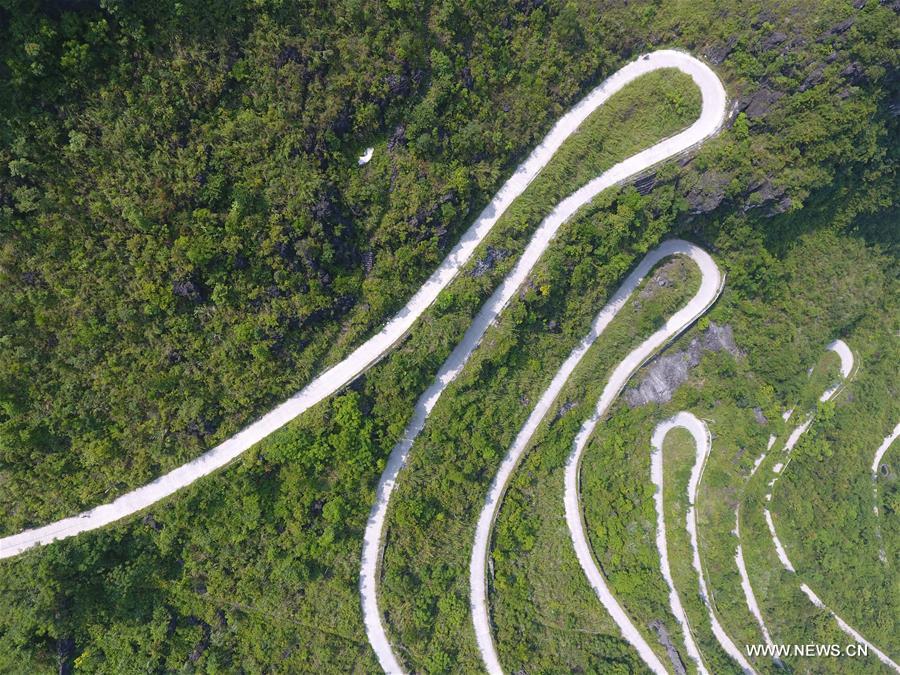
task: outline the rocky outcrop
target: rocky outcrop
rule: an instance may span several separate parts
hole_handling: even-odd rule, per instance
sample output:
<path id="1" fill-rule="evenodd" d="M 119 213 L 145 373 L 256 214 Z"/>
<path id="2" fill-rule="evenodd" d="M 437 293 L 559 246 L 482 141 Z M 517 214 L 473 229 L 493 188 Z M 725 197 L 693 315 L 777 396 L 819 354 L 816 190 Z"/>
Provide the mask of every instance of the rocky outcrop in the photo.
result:
<path id="1" fill-rule="evenodd" d="M 744 209 L 745 212 L 755 208 L 764 207 L 763 214 L 770 217 L 785 212 L 790 208 L 792 203 L 784 188 L 774 184 L 770 179 L 766 178 L 749 186 L 750 194 Z"/>
<path id="2" fill-rule="evenodd" d="M 682 660 L 663 623 L 659 619 L 654 619 L 648 625 L 656 634 L 659 642 L 665 649 L 676 675 L 686 675 L 686 669 Z"/>
<path id="3" fill-rule="evenodd" d="M 784 33 L 780 31 L 775 31 L 761 41 L 760 45 L 762 49 L 768 51 L 773 49 L 787 40 L 788 36 Z"/>
<path id="4" fill-rule="evenodd" d="M 674 353 L 661 356 L 650 364 L 643 379 L 637 386 L 627 389 L 624 394 L 627 404 L 632 408 L 652 403 L 662 404 L 668 402 L 680 386 L 687 381 L 691 370 L 699 364 L 704 353 L 726 351 L 737 357 L 741 353 L 734 341 L 732 328 L 728 325 L 720 325 L 711 322 L 709 326 L 700 336 L 694 338 L 686 349 Z"/>
<path id="5" fill-rule="evenodd" d="M 737 42 L 737 38 L 732 36 L 725 42 L 714 46 L 706 50 L 705 55 L 706 57 L 712 64 L 717 65 L 721 64 L 733 50 Z"/>
<path id="6" fill-rule="evenodd" d="M 688 190 L 686 197 L 691 213 L 697 215 L 711 212 L 721 204 L 725 197 L 725 190 L 731 179 L 727 173 L 714 170 L 709 170 L 700 175 L 696 184 Z"/>
<path id="7" fill-rule="evenodd" d="M 645 196 L 651 192 L 656 183 L 656 172 L 638 178 L 634 183 L 635 188 L 641 196 Z"/>
<path id="8" fill-rule="evenodd" d="M 509 252 L 503 249 L 488 246 L 485 255 L 476 261 L 474 266 L 470 273 L 470 276 L 477 278 L 482 276 L 494 268 L 496 262 L 500 261 L 508 257 Z"/>
<path id="9" fill-rule="evenodd" d="M 774 104 L 784 96 L 783 92 L 773 90 L 767 87 L 762 87 L 748 98 L 741 107 L 747 118 L 752 120 L 764 117 L 769 111 Z"/>

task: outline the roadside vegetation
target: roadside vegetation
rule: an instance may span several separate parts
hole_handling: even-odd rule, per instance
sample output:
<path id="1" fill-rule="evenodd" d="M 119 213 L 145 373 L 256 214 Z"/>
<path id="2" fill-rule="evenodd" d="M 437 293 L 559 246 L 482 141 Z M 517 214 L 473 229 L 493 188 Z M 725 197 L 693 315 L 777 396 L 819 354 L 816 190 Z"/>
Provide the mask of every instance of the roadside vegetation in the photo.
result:
<path id="1" fill-rule="evenodd" d="M 800 444 L 776 495 L 779 532 L 815 592 L 877 644 L 896 631 L 894 586 L 863 592 L 874 548 L 836 540 L 872 492 L 866 461 L 897 416 L 890 372 L 896 329 L 896 204 L 897 119 L 890 98 L 896 79 L 896 13 L 874 2 L 857 9 L 843 2 L 657 4 L 523 3 L 470 7 L 364 2 L 301 6 L 291 3 L 70 3 L 43 10 L 12 0 L 0 5 L 0 457 L 0 529 L 6 533 L 107 500 L 212 446 L 348 351 L 410 295 L 506 177 L 564 110 L 629 58 L 660 45 L 685 48 L 713 63 L 738 108 L 730 127 L 687 160 L 669 163 L 635 187 L 607 191 L 565 229 L 441 406 L 443 423 L 430 425 L 402 478 L 389 525 L 383 598 L 402 658 L 425 673 L 475 666 L 464 581 L 471 536 L 449 543 L 444 529 L 466 533 L 474 517 L 448 527 L 441 511 L 476 515 L 492 471 L 528 408 L 501 416 L 514 395 L 538 392 L 606 296 L 643 252 L 673 233 L 705 245 L 728 273 L 725 293 L 712 312 L 668 351 L 678 351 L 713 324 L 731 326 L 741 355 L 708 353 L 669 403 L 630 409 L 621 401 L 587 450 L 582 477 L 596 487 L 586 521 L 614 590 L 632 616 L 661 617 L 678 646 L 653 549 L 651 493 L 620 486 L 648 484 L 649 435 L 656 422 L 683 408 L 711 421 L 715 441 L 699 499 L 704 564 L 723 624 L 737 644 L 761 641 L 734 570 L 734 504 L 770 432 L 785 436 L 781 410 L 815 397 L 807 373 L 830 340 L 843 336 L 861 357 L 858 378 Z M 361 536 L 378 476 L 418 397 L 483 300 L 509 269 L 554 194 L 585 177 L 563 173 L 493 237 L 393 354 L 347 389 L 313 409 L 228 468 L 129 521 L 0 563 L 0 671 L 48 672 L 75 665 L 86 672 L 197 671 L 372 672 L 378 668 L 362 627 L 357 588 Z M 513 482 L 536 480 L 550 510 L 541 511 L 509 494 L 495 532 L 492 604 L 503 665 L 559 670 L 559 656 L 624 672 L 641 668 L 586 584 L 569 545 L 559 491 L 542 482 L 568 453 L 562 443 L 557 453 L 529 453 Z M 742 537 L 753 584 L 777 641 L 846 643 L 835 623 L 812 606 L 776 559 L 760 509 L 765 483 L 750 481 L 742 506 Z M 572 150 L 600 167 L 656 139 L 653 112 L 692 105 L 686 95 L 640 102 L 641 114 L 614 121 L 629 134 Z M 699 602 L 682 592 L 706 653 L 712 654 Z M 452 469 L 426 485 L 423 458 L 438 452 Z M 790 663 L 797 668 L 867 668 L 871 659 Z M 540 556 L 526 547 L 540 536 L 556 544 Z M 895 518 L 884 518 L 882 531 L 897 551 Z M 372 162 L 359 169 L 355 159 L 368 144 L 376 147 Z M 404 572 L 412 560 L 424 561 L 427 577 Z M 833 456 L 859 454 L 845 469 Z M 554 426 L 575 425 L 573 409 Z M 416 544 L 434 536 L 434 551 Z"/>
<path id="2" fill-rule="evenodd" d="M 640 661 L 624 641 L 589 586 L 575 556 L 564 517 L 563 500 L 563 470 L 574 439 L 583 421 L 590 415 L 613 367 L 694 294 L 699 286 L 699 273 L 692 262 L 676 259 L 662 263 L 653 277 L 634 293 L 631 300 L 598 339 L 567 383 L 512 479 L 496 520 L 491 557 L 493 573 L 488 596 L 496 628 L 495 639 L 504 667 L 511 673 L 525 667 L 576 672 L 600 663 L 607 667 L 643 668 Z M 667 626 L 674 639 L 679 640 L 673 619 Z"/>

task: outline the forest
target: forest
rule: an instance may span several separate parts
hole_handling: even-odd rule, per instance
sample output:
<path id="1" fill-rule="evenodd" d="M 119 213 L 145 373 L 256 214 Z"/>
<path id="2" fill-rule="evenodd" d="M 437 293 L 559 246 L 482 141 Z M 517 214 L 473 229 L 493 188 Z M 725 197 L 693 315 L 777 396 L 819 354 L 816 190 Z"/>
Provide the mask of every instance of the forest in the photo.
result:
<path id="1" fill-rule="evenodd" d="M 796 449 L 772 503 L 780 534 L 813 588 L 877 643 L 888 646 L 898 629 L 896 573 L 878 563 L 878 536 L 897 554 L 897 483 L 884 479 L 878 520 L 866 460 L 896 420 L 897 306 L 898 8 L 877 2 L 574 2 L 530 0 L 416 4 L 401 0 L 158 2 L 0 0 L 0 534 L 10 534 L 109 500 L 202 453 L 290 395 L 380 326 L 420 285 L 507 176 L 563 112 L 617 68 L 647 50 L 674 46 L 704 58 L 724 80 L 732 106 L 727 130 L 688 157 L 666 163 L 635 185 L 609 189 L 565 227 L 437 409 L 415 447 L 389 515 L 381 595 L 388 629 L 411 671 L 468 673 L 480 667 L 468 611 L 466 564 L 474 521 L 497 465 L 533 402 L 598 309 L 641 255 L 669 235 L 704 245 L 727 274 L 726 291 L 709 316 L 668 349 L 677 351 L 713 325 L 731 327 L 738 352 L 708 354 L 669 403 L 632 408 L 620 401 L 588 449 L 582 472 L 591 540 L 617 594 L 644 626 L 656 619 L 678 640 L 654 559 L 647 442 L 656 420 L 688 407 L 714 420 L 715 444 L 703 490 L 704 553 L 721 620 L 740 640 L 757 641 L 733 565 L 734 504 L 741 502 L 747 563 L 774 626 L 786 640 L 843 641 L 833 623 L 782 578 L 759 510 L 766 484 L 747 475 L 769 432 L 784 436 L 783 408 L 814 409 L 820 382 L 834 376 L 823 346 L 844 337 L 864 364 L 843 395 L 823 408 Z M 357 588 L 362 533 L 380 473 L 419 396 L 550 207 L 604 168 L 692 122 L 699 97 L 687 78 L 659 72 L 636 81 L 591 118 L 507 213 L 467 267 L 390 355 L 343 391 L 275 433 L 228 469 L 197 483 L 138 517 L 0 563 L 0 672 L 374 672 L 378 667 L 362 626 Z M 493 541 L 492 619 L 503 665 L 512 672 L 631 671 L 641 666 L 587 586 L 560 520 L 560 469 L 576 429 L 615 360 L 689 295 L 696 272 L 682 261 L 656 270 L 680 281 L 642 298 L 567 391 L 567 406 L 527 455 L 502 506 Z M 734 669 L 706 629 L 697 635 L 719 673 Z M 819 660 L 812 670 L 867 669 L 878 663 Z M 690 597 L 686 609 L 701 625 L 701 602 Z M 686 567 L 673 570 L 684 587 L 696 583 Z M 362 167 L 356 158 L 371 145 L 374 158 Z M 684 483 L 684 464 L 675 464 L 672 480 Z"/>

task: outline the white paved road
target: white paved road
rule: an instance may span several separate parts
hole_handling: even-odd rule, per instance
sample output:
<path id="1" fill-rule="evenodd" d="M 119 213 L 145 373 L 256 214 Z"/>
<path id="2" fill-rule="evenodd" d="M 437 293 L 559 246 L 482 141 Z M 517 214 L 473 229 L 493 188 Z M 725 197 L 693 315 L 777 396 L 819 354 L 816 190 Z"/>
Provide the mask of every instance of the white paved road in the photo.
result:
<path id="1" fill-rule="evenodd" d="M 578 560 L 596 594 L 619 627 L 624 637 L 635 649 L 653 672 L 667 672 L 642 634 L 636 627 L 613 595 L 594 557 L 585 529 L 580 502 L 579 474 L 581 457 L 589 439 L 597 425 L 634 372 L 660 348 L 705 313 L 719 295 L 723 279 L 713 260 L 704 252 L 695 248 L 692 257 L 700 268 L 702 276 L 700 289 L 687 305 L 669 318 L 663 326 L 628 355 L 613 371 L 602 393 L 592 416 L 584 422 L 575 439 L 572 452 L 566 463 L 564 482 L 564 503 L 566 520 Z"/>
<path id="2" fill-rule="evenodd" d="M 690 533 L 695 559 L 699 564 L 699 556 L 695 546 L 696 538 L 696 516 L 694 507 L 701 469 L 709 452 L 708 434 L 703 423 L 690 413 L 683 412 L 658 424 L 651 438 L 651 480 L 655 487 L 654 500 L 657 519 L 656 540 L 661 572 L 669 588 L 669 602 L 672 613 L 681 626 L 687 653 L 695 662 L 698 671 L 701 675 L 709 672 L 704 663 L 690 624 L 674 582 L 669 561 L 664 501 L 664 466 L 663 447 L 665 437 L 670 430 L 677 427 L 687 430 L 693 436 L 696 453 L 695 463 L 692 470 L 688 488 L 689 506 L 686 523 Z"/>
<path id="3" fill-rule="evenodd" d="M 806 583 L 801 583 L 800 588 L 815 606 L 829 612 L 843 632 L 872 651 L 880 661 L 900 674 L 900 666 L 886 654 L 871 643 L 825 604 Z M 843 340 L 836 340 L 827 346 L 826 349 L 835 352 L 841 360 L 840 370 L 842 379 L 837 385 L 827 389 L 820 397 L 820 401 L 830 401 L 845 386 L 848 379 L 854 371 L 855 361 L 853 353 Z M 814 414 L 809 414 L 803 423 L 796 427 L 789 436 L 783 451 L 789 456 L 786 464 L 777 464 L 773 471 L 776 475 L 769 484 L 770 490 L 766 497 L 766 502 L 771 502 L 774 487 L 779 477 L 790 463 L 790 455 L 795 445 L 812 424 Z M 788 558 L 787 553 L 777 534 L 776 526 L 769 510 L 765 508 L 764 513 L 771 537 L 780 561 L 787 571 L 796 573 L 796 570 Z"/>
<path id="4" fill-rule="evenodd" d="M 888 450 L 900 434 L 900 423 L 898 423 L 890 434 L 885 438 L 880 446 L 876 450 L 871 467 L 872 474 L 877 476 L 877 473 L 882 460 Z"/>
<path id="5" fill-rule="evenodd" d="M 535 234 L 520 263 L 504 284 L 504 290 L 511 284 L 518 285 L 520 273 L 530 269 L 557 229 L 575 210 L 608 187 L 621 182 L 641 171 L 699 143 L 719 129 L 725 117 L 725 91 L 716 75 L 701 62 L 682 52 L 663 50 L 648 55 L 628 64 L 593 91 L 558 121 L 541 143 L 510 177 L 441 264 L 406 304 L 381 330 L 358 347 L 347 357 L 321 374 L 299 392 L 241 431 L 199 457 L 143 486 L 125 494 L 110 502 L 69 518 L 0 539 L 0 558 L 14 556 L 35 545 L 42 545 L 104 526 L 142 510 L 230 463 L 248 449 L 316 404 L 342 388 L 391 350 L 462 268 L 505 210 L 536 176 L 566 139 L 590 113 L 626 84 L 642 74 L 661 68 L 675 67 L 689 74 L 701 89 L 703 104 L 700 118 L 688 129 L 617 164 L 559 204 Z M 503 298 L 494 293 L 489 305 Z M 448 372 L 443 370 L 440 377 L 447 378 Z"/>
<path id="6" fill-rule="evenodd" d="M 680 412 L 672 418 L 661 423 L 654 433 L 651 443 L 661 462 L 663 441 L 667 432 L 674 427 L 682 428 L 690 433 L 695 443 L 696 457 L 690 476 L 687 491 L 689 508 L 686 517 L 686 524 L 692 549 L 692 563 L 698 578 L 699 595 L 705 606 L 714 636 L 724 651 L 737 662 L 745 673 L 756 673 L 751 665 L 726 632 L 720 623 L 713 608 L 711 596 L 706 580 L 699 551 L 699 544 L 697 510 L 697 500 L 700 483 L 712 446 L 712 439 L 707 425 L 693 414 L 686 412 Z M 658 481 L 659 497 L 658 512 L 658 521 L 662 524 L 658 527 L 657 544 L 660 547 L 660 529 L 662 540 L 662 546 L 665 546 L 665 525 L 661 514 L 662 504 L 662 467 L 660 463 Z M 670 586 L 670 595 L 677 596 L 670 572 L 666 579 Z M 680 608 L 686 630 L 690 630 L 683 608 Z"/>
<path id="7" fill-rule="evenodd" d="M 709 67 L 687 54 L 663 49 L 641 57 L 623 67 L 600 85 L 560 120 L 525 163 L 533 173 L 503 205 L 504 210 L 585 118 L 624 86 L 642 75 L 663 68 L 676 68 L 690 75 L 701 91 L 702 103 L 701 116 L 688 129 L 618 163 L 559 203 L 540 224 L 517 264 L 480 310 L 460 342 L 440 369 L 435 380 L 417 401 L 413 416 L 400 441 L 392 450 L 376 491 L 376 501 L 371 511 L 364 537 L 360 578 L 361 599 L 367 635 L 383 669 L 388 673 L 402 672 L 402 668 L 391 647 L 378 606 L 377 588 L 379 568 L 383 551 L 383 533 L 388 504 L 400 471 L 405 464 L 410 448 L 442 392 L 458 375 L 488 328 L 526 278 L 563 223 L 603 191 L 636 175 L 659 162 L 692 148 L 718 131 L 725 118 L 726 94 L 721 82 Z M 520 174 L 518 170 L 511 181 Z"/>
<path id="8" fill-rule="evenodd" d="M 484 664 L 490 673 L 501 673 L 502 669 L 493 643 L 487 597 L 486 567 L 492 527 L 507 487 L 508 482 L 541 422 L 550 410 L 560 391 L 588 350 L 626 303 L 630 296 L 656 264 L 671 255 L 687 255 L 697 263 L 703 275 L 702 286 L 690 303 L 700 298 L 698 306 L 707 307 L 717 297 L 721 283 L 719 271 L 711 257 L 696 245 L 680 240 L 669 240 L 647 254 L 626 279 L 595 318 L 590 331 L 570 354 L 559 369 L 537 403 L 509 449 L 491 485 L 477 524 L 470 564 L 470 599 L 475 633 Z M 660 345 L 684 329 L 683 321 L 669 323 L 661 331 L 668 331 L 662 338 Z"/>

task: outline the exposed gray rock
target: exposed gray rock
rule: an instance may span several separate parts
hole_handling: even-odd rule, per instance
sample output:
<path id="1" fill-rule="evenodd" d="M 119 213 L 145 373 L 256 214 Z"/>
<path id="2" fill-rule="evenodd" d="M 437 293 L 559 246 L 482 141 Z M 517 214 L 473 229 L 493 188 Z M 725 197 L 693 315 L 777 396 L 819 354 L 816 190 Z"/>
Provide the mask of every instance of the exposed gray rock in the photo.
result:
<path id="1" fill-rule="evenodd" d="M 821 83 L 824 79 L 824 74 L 825 64 L 818 64 L 807 76 L 798 89 L 801 92 L 808 90 L 808 89 Z"/>
<path id="2" fill-rule="evenodd" d="M 175 296 L 185 298 L 192 301 L 196 301 L 202 299 L 202 291 L 198 284 L 189 279 L 175 280 L 172 285 L 172 291 Z"/>
<path id="3" fill-rule="evenodd" d="M 362 256 L 362 261 L 363 265 L 366 275 L 370 274 L 374 266 L 375 258 L 375 252 L 370 250 L 363 253 Z"/>
<path id="4" fill-rule="evenodd" d="M 761 408 L 757 407 L 753 409 L 753 412 L 757 423 L 764 426 L 768 424 L 768 420 L 763 413 Z"/>
<path id="5" fill-rule="evenodd" d="M 747 202 L 744 208 L 745 212 L 757 207 L 765 207 L 764 212 L 766 216 L 772 216 L 787 211 L 791 205 L 791 201 L 784 188 L 774 184 L 770 179 L 766 179 L 754 184 L 750 186 L 751 193 Z"/>
<path id="6" fill-rule="evenodd" d="M 567 401 L 559 408 L 553 420 L 554 423 L 558 420 L 577 405 L 577 401 Z"/>
<path id="7" fill-rule="evenodd" d="M 508 257 L 509 252 L 504 249 L 496 248 L 492 246 L 488 246 L 486 250 L 486 254 L 476 262 L 470 274 L 471 277 L 477 278 L 482 276 L 489 271 L 493 269 L 496 263 Z"/>
<path id="8" fill-rule="evenodd" d="M 405 134 L 406 130 L 404 125 L 401 124 L 396 127 L 387 142 L 387 150 L 392 152 L 395 148 L 402 147 L 406 147 L 407 141 Z"/>
<path id="9" fill-rule="evenodd" d="M 668 402 L 680 386 L 687 381 L 691 370 L 697 366 L 705 352 L 727 351 L 734 356 L 740 356 L 741 353 L 734 341 L 732 328 L 728 325 L 719 325 L 711 322 L 708 328 L 699 336 L 694 338 L 686 349 L 674 353 L 661 356 L 650 364 L 641 382 L 637 385 L 626 390 L 624 394 L 627 404 L 633 408 L 652 403 L 662 404 Z"/>
<path id="10" fill-rule="evenodd" d="M 725 196 L 725 190 L 731 178 L 721 171 L 711 170 L 703 173 L 696 184 L 688 192 L 686 196 L 691 214 L 701 214 L 711 212 L 721 204 Z"/>
<path id="11" fill-rule="evenodd" d="M 867 78 L 863 66 L 857 62 L 852 62 L 841 71 L 841 76 L 847 79 L 852 84 L 856 85 L 864 82 Z"/>
<path id="12" fill-rule="evenodd" d="M 818 39 L 823 40 L 841 35 L 849 30 L 855 22 L 855 18 L 851 17 L 834 25 Z"/>
<path id="13" fill-rule="evenodd" d="M 674 672 L 678 675 L 686 675 L 686 669 L 682 660 L 663 623 L 659 619 L 654 619 L 647 625 L 656 633 L 659 643 L 663 645 L 672 664 Z"/>
<path id="14" fill-rule="evenodd" d="M 707 50 L 706 55 L 707 59 L 714 65 L 718 65 L 722 63 L 733 50 L 738 38 L 732 36 L 725 43 L 721 43 Z"/>
<path id="15" fill-rule="evenodd" d="M 746 115 L 750 119 L 758 119 L 766 115 L 773 105 L 784 96 L 784 93 L 763 87 L 748 98 L 742 107 Z"/>
<path id="16" fill-rule="evenodd" d="M 652 190 L 656 182 L 656 173 L 652 173 L 648 175 L 640 177 L 635 181 L 634 186 L 640 195 L 645 196 Z"/>
<path id="17" fill-rule="evenodd" d="M 781 44 L 786 41 L 788 36 L 784 33 L 779 31 L 775 31 L 764 39 L 761 41 L 761 46 L 764 50 L 768 51 Z"/>

